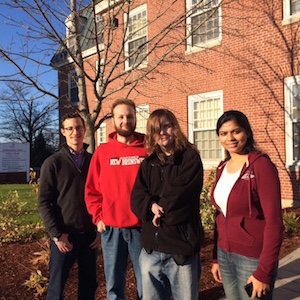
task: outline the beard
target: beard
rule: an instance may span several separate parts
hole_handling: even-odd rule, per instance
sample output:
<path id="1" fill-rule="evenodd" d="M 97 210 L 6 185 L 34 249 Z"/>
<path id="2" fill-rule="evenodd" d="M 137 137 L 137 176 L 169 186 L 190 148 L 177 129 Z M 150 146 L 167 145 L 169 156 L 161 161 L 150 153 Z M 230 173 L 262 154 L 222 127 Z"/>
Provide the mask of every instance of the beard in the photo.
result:
<path id="1" fill-rule="evenodd" d="M 115 126 L 115 130 L 117 133 L 119 135 L 123 137 L 128 137 L 132 136 L 135 130 L 136 126 L 134 125 L 128 124 L 126 129 L 125 130 L 120 128 L 120 127 Z"/>

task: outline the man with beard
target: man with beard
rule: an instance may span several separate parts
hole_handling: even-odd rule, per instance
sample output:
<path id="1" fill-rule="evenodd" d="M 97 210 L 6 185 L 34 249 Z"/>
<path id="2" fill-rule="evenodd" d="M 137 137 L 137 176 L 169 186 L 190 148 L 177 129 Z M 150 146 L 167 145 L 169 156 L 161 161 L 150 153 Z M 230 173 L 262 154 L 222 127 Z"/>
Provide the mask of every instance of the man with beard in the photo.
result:
<path id="1" fill-rule="evenodd" d="M 85 199 L 88 211 L 93 216 L 93 221 L 101 235 L 101 242 L 103 253 L 106 282 L 107 296 L 107 300 L 118 299 L 125 299 L 125 285 L 128 254 L 130 255 L 135 275 L 137 288 L 137 299 L 142 299 L 142 292 L 141 273 L 139 263 L 139 256 L 141 249 L 140 240 L 141 222 L 132 212 L 130 206 L 131 193 L 136 177 L 139 168 L 146 155 L 146 151 L 144 147 L 144 135 L 135 132 L 136 122 L 136 108 L 134 102 L 128 99 L 119 99 L 114 102 L 112 106 L 112 119 L 115 131 L 109 135 L 109 139 L 108 143 L 102 144 L 96 150 L 92 158 L 85 187 Z"/>

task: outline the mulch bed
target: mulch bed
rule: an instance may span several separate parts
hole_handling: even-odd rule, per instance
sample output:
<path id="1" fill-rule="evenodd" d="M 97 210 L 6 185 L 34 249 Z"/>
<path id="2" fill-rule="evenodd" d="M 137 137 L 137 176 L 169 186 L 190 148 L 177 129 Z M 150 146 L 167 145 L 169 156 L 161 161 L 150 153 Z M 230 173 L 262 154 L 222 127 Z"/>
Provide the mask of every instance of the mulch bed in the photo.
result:
<path id="1" fill-rule="evenodd" d="M 14 300 L 18 299 L 31 300 L 36 299 L 41 300 L 45 300 L 45 295 L 39 297 L 35 297 L 35 290 L 29 289 L 23 285 L 25 281 L 29 279 L 31 273 L 40 268 L 43 275 L 48 277 L 48 267 L 42 265 L 34 266 L 31 261 L 34 257 L 34 252 L 38 252 L 42 250 L 42 241 L 32 241 L 34 242 L 5 244 L 0 247 L 0 300 Z M 201 256 L 202 272 L 200 289 L 199 294 L 199 299 L 215 300 L 221 298 L 224 294 L 222 286 L 214 281 L 210 271 L 213 245 L 212 240 L 212 233 L 206 234 L 205 243 L 201 250 Z M 300 247 L 300 233 L 294 234 L 285 234 L 284 240 L 281 248 L 280 259 L 294 250 Z M 65 289 L 65 300 L 72 300 L 77 299 L 77 266 L 74 265 Z M 98 286 L 96 300 L 106 300 L 105 280 L 103 267 L 102 253 L 100 249 L 98 260 Z M 129 260 L 126 287 L 126 300 L 136 300 L 136 295 L 135 281 L 132 268 Z M 289 210 L 295 211 L 296 215 L 300 216 L 300 208 L 294 208 Z"/>

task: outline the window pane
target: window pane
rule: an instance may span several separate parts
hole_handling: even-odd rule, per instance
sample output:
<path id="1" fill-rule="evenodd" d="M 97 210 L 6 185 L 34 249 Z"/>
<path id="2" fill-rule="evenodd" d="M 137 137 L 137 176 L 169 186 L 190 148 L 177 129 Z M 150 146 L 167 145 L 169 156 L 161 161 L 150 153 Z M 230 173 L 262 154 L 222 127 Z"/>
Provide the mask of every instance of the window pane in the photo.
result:
<path id="1" fill-rule="evenodd" d="M 136 114 L 136 131 L 142 133 L 146 133 L 146 129 L 147 121 L 149 117 L 149 106 L 147 105 L 141 107 L 137 107 Z"/>
<path id="2" fill-rule="evenodd" d="M 300 122 L 293 124 L 293 142 L 294 140 L 293 150 L 294 160 L 296 161 L 300 160 Z"/>
<path id="3" fill-rule="evenodd" d="M 98 145 L 106 142 L 106 126 L 101 125 L 98 130 Z"/>
<path id="4" fill-rule="evenodd" d="M 300 122 L 300 84 L 295 84 L 293 87 L 293 119 L 295 120 L 299 120 Z"/>
<path id="5" fill-rule="evenodd" d="M 146 37 L 144 37 L 142 38 L 128 43 L 129 55 L 130 56 L 129 60 L 129 64 L 130 66 L 135 65 L 139 65 L 144 60 L 145 60 L 147 53 L 147 45 L 143 45 L 146 41 Z"/>
<path id="6" fill-rule="evenodd" d="M 70 92 L 69 96 L 70 102 L 74 104 L 79 102 L 78 93 L 77 79 L 77 75 L 76 72 L 71 72 L 69 75 L 69 92 Z"/>
<path id="7" fill-rule="evenodd" d="M 103 43 L 103 33 L 104 29 L 103 18 L 101 15 L 96 15 L 96 25 L 97 29 L 96 27 L 97 33 L 97 42 L 99 43 Z"/>
<path id="8" fill-rule="evenodd" d="M 220 98 L 212 97 L 214 98 L 204 98 L 200 100 L 195 100 L 193 103 L 194 112 L 193 113 L 194 118 L 193 122 L 194 124 L 194 128 L 193 141 L 199 150 L 201 155 L 202 159 L 211 160 L 221 159 L 222 155 L 221 146 L 217 135 L 215 131 L 215 127 L 219 116 L 221 112 L 220 107 Z M 195 118 L 198 117 L 198 119 Z"/>
<path id="9" fill-rule="evenodd" d="M 128 26 L 128 41 L 127 45 L 129 61 L 129 67 L 135 65 L 139 65 L 147 61 L 147 55 L 148 51 L 147 42 L 147 13 L 146 9 L 139 12 L 129 17 Z"/>
<path id="10" fill-rule="evenodd" d="M 203 7 L 204 9 L 209 7 L 209 10 L 204 11 L 199 9 L 199 13 L 196 14 L 193 10 L 193 15 L 191 18 L 192 42 L 192 47 L 200 43 L 204 43 L 211 40 L 219 38 L 219 12 L 217 8 L 214 12 L 215 7 L 211 8 L 211 4 Z"/>
<path id="11" fill-rule="evenodd" d="M 300 0 L 291 0 L 291 15 L 295 14 L 300 12 Z"/>

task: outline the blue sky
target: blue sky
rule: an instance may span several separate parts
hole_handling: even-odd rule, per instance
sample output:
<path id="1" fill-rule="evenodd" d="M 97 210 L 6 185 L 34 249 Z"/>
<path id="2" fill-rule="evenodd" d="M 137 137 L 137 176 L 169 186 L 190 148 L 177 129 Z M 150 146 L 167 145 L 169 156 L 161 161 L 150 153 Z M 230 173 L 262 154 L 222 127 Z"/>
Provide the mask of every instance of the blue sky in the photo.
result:
<path id="1" fill-rule="evenodd" d="M 3 4 L 4 0 L 0 0 L 0 49 L 7 52 L 10 47 L 13 52 L 18 54 L 22 53 L 23 49 L 25 49 L 23 36 L 30 32 L 24 21 L 29 20 L 29 17 L 23 12 L 19 10 L 17 11 L 7 7 Z M 38 64 L 33 64 L 17 55 L 15 57 L 18 64 L 25 68 L 26 72 L 30 74 L 32 78 L 35 78 L 36 74 L 39 73 L 38 78 L 46 89 L 49 90 L 56 95 L 58 94 L 57 81 L 57 71 L 51 69 L 49 65 L 52 55 L 59 45 L 52 45 L 49 52 L 45 58 L 45 51 L 43 51 L 48 45 L 43 43 L 39 40 L 31 39 L 28 43 L 27 47 L 35 53 L 31 56 L 39 62 L 43 60 L 44 65 L 45 64 L 49 66 L 37 68 Z M 0 62 L 1 66 L 0 71 L 0 79 L 16 73 L 17 69 L 10 63 L 4 61 L 0 54 Z M 6 88 L 6 84 L 0 81 L 0 94 L 4 92 Z M 43 101 L 53 101 L 53 99 L 48 96 L 44 96 Z M 32 95 L 37 95 L 37 91 L 35 89 L 31 89 Z M 1 138 L 1 132 L 0 134 L 0 142 L 4 142 L 3 138 Z M 30 2 L 34 2 L 29 0 Z M 16 21 L 16 25 L 14 21 Z"/>
<path id="2" fill-rule="evenodd" d="M 1 32 L 0 37 L 0 48 L 5 50 L 6 53 L 10 47 L 13 52 L 21 54 L 24 48 L 24 39 L 21 35 L 26 35 L 30 31 L 24 21 L 29 20 L 29 17 L 24 12 L 6 7 L 1 0 L 0 7 L 0 28 Z M 46 64 L 50 64 L 52 54 L 45 56 L 42 50 L 46 48 L 38 41 L 33 39 L 28 42 L 27 48 L 31 50 L 36 49 L 33 57 L 38 61 L 42 61 Z M 55 83 L 57 84 L 57 71 L 47 72 L 51 69 L 43 67 L 38 71 L 41 75 L 40 79 L 47 88 L 51 86 Z M 16 60 L 18 64 L 25 67 L 26 72 L 30 73 L 34 77 L 37 73 L 37 65 L 18 57 Z M 3 76 L 15 73 L 17 69 L 11 65 L 13 64 L 3 61 L 0 56 L 1 69 L 0 67 L 0 76 Z M 5 86 L 4 82 L 0 82 L 0 92 Z M 58 46 L 54 46 L 51 50 L 55 51 Z M 52 90 L 57 95 L 57 91 Z"/>

